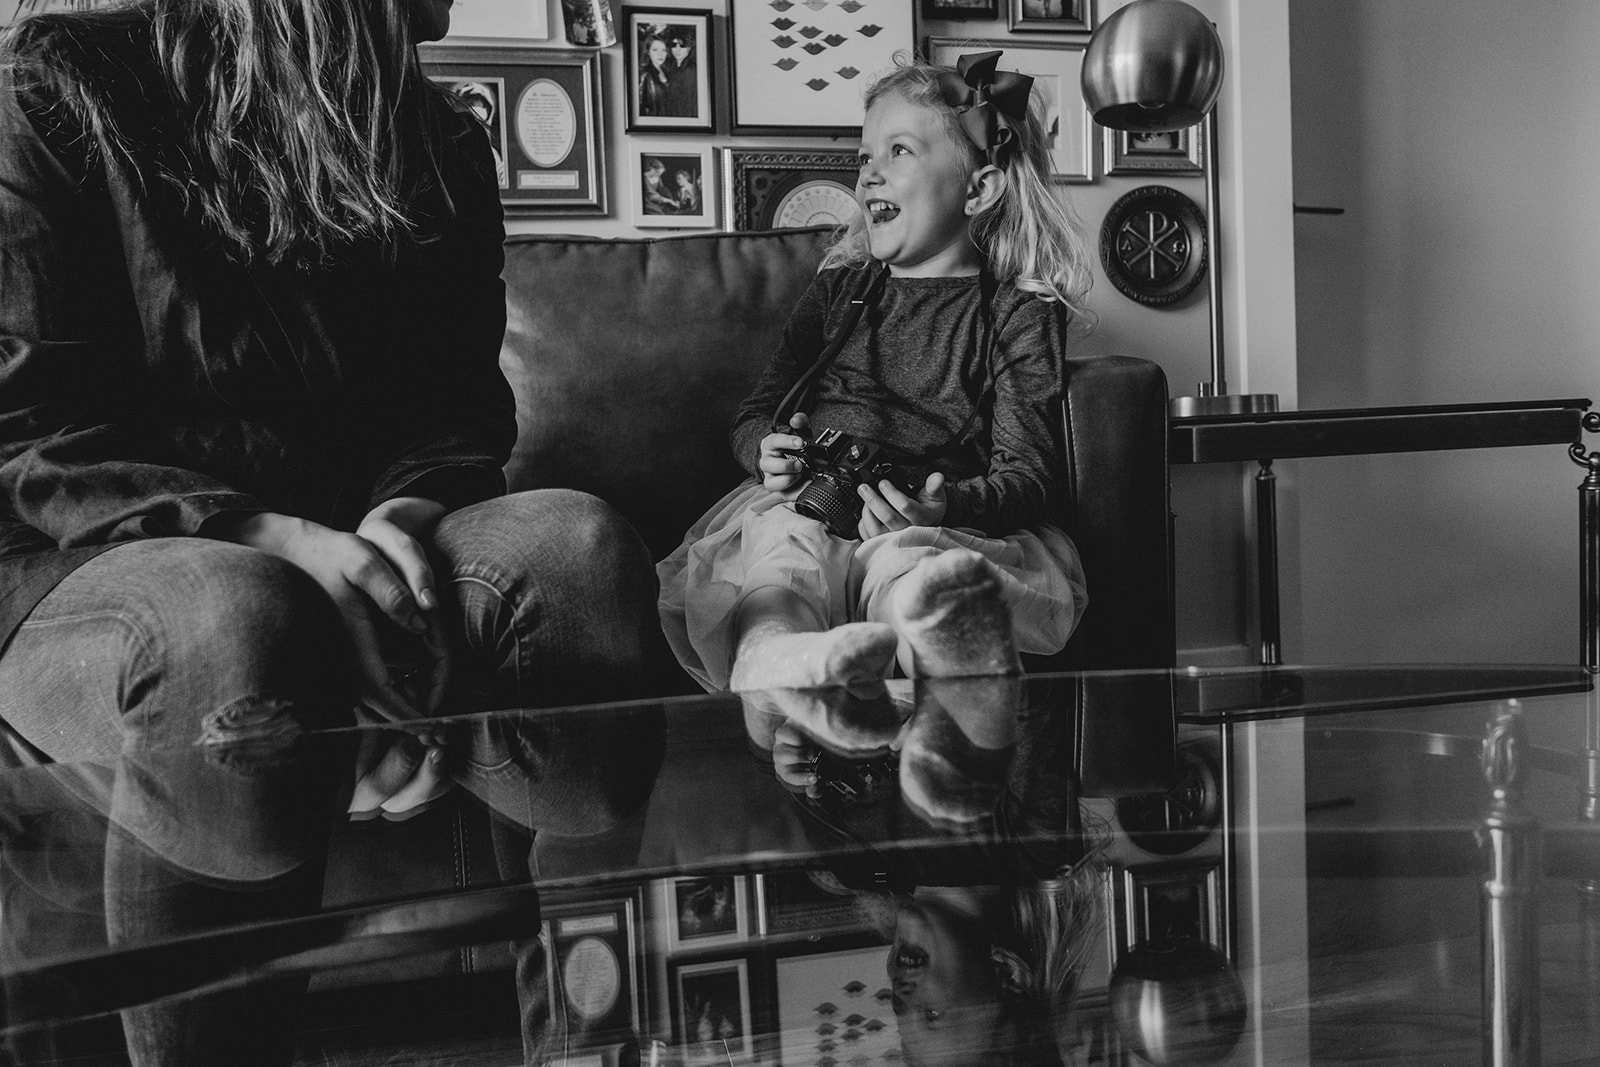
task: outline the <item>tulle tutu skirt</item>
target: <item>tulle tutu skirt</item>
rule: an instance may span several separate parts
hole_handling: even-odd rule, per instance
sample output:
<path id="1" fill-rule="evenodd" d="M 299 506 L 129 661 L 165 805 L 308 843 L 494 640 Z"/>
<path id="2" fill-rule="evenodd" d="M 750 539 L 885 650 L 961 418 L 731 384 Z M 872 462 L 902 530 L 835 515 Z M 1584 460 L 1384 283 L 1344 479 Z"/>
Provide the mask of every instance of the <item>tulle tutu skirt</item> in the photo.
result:
<path id="1" fill-rule="evenodd" d="M 1061 650 L 1070 636 L 1088 599 L 1078 552 L 1061 529 L 1045 524 L 996 539 L 965 529 L 914 527 L 861 541 L 832 537 L 820 522 L 797 514 L 789 497 L 748 480 L 711 508 L 687 533 L 680 547 L 656 566 L 661 587 L 659 609 L 665 634 L 681 665 L 709 691 L 726 690 L 735 649 L 734 616 L 748 590 L 774 585 L 796 591 L 816 612 L 818 629 L 859 621 L 884 621 L 888 590 L 923 557 L 952 548 L 969 548 L 991 560 L 1002 574 L 1004 599 L 1010 608 L 1019 652 L 1048 654 Z"/>

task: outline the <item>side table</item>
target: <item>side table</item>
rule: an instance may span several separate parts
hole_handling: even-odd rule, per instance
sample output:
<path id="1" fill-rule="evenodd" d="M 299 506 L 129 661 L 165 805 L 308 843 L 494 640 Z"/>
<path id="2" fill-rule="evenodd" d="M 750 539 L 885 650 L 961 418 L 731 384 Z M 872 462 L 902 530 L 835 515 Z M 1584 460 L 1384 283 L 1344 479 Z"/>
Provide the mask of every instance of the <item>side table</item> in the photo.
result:
<path id="1" fill-rule="evenodd" d="M 1519 402 L 1205 415 L 1174 417 L 1169 422 L 1169 461 L 1175 465 L 1257 460 L 1256 491 L 1257 555 L 1261 665 L 1281 664 L 1281 645 L 1274 459 L 1561 444 L 1588 473 L 1580 486 L 1580 663 L 1591 671 L 1600 670 L 1600 453 L 1589 452 L 1583 445 L 1583 431 L 1600 432 L 1600 412 L 1591 412 L 1587 398 Z"/>

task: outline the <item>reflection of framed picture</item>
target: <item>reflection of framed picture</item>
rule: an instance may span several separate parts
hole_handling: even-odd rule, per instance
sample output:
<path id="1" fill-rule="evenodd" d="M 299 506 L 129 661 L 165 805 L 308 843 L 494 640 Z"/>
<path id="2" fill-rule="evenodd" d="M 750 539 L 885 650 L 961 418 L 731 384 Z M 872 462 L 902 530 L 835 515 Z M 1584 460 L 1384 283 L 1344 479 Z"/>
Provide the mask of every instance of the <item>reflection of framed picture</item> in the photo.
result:
<path id="1" fill-rule="evenodd" d="M 503 171 L 502 202 L 507 214 L 597 215 L 606 213 L 606 183 L 598 53 L 594 51 L 496 46 L 449 47 L 425 46 L 420 51 L 427 76 L 461 95 L 481 118 L 485 108 L 496 112 L 488 119 L 492 144 L 499 135 L 497 169 Z"/>
<path id="2" fill-rule="evenodd" d="M 998 14 L 997 8 L 999 0 L 921 0 L 921 14 L 924 19 L 976 19 L 995 18 Z"/>
<path id="3" fill-rule="evenodd" d="M 655 882 L 656 911 L 667 934 L 668 951 L 672 952 L 743 942 L 749 938 L 751 928 L 748 877 L 740 875 L 713 875 L 664 879 Z"/>
<path id="4" fill-rule="evenodd" d="M 796 936 L 812 937 L 859 933 L 867 923 L 860 906 L 860 895 L 844 887 L 835 876 L 825 870 L 792 869 L 771 871 L 759 876 L 759 894 L 762 910 L 762 934 L 775 940 Z"/>
<path id="5" fill-rule="evenodd" d="M 892 66 L 895 52 L 914 49 L 914 0 L 852 0 L 848 3 L 793 5 L 729 4 L 733 113 L 733 134 L 803 134 L 809 136 L 857 136 L 863 120 L 863 92 L 876 74 Z"/>
<path id="6" fill-rule="evenodd" d="M 1122 949 L 1132 948 L 1146 941 L 1194 939 L 1221 947 L 1220 911 L 1221 899 L 1218 866 L 1175 868 L 1131 869 L 1123 871 L 1124 913 L 1126 920 Z"/>
<path id="7" fill-rule="evenodd" d="M 682 1048 L 684 1065 L 742 1063 L 752 1052 L 751 1002 L 748 963 L 744 958 L 690 963 L 669 962 L 669 989 L 675 1039 Z"/>
<path id="8" fill-rule="evenodd" d="M 1096 0 L 1006 0 L 1008 7 L 1008 26 L 1011 31 L 1071 32 L 1092 30 L 1094 26 L 1094 7 Z"/>
<path id="9" fill-rule="evenodd" d="M 526 0 L 455 0 L 451 12 L 450 40 L 454 42 L 464 38 L 542 40 L 550 38 L 547 4 L 530 3 Z"/>
<path id="10" fill-rule="evenodd" d="M 850 1052 L 841 1061 L 869 1063 L 892 1062 L 891 1056 L 902 1049 L 886 971 L 887 946 L 880 941 L 870 944 L 857 943 L 829 951 L 814 951 L 809 944 L 791 954 L 779 955 L 773 962 L 772 991 L 775 1029 L 780 1036 L 779 1063 L 814 1063 L 819 1040 L 843 1038 Z"/>
<path id="11" fill-rule="evenodd" d="M 591 899 L 567 899 L 560 896 L 547 897 L 542 906 L 542 936 L 546 949 L 546 977 L 553 996 L 559 995 L 572 1032 L 585 1048 L 627 1034 L 642 1032 L 642 1010 L 646 1000 L 639 942 L 639 919 L 642 907 L 642 891 L 619 890 Z"/>
<path id="12" fill-rule="evenodd" d="M 1001 68 L 1032 76 L 1035 93 L 1042 97 L 1055 181 L 1071 183 L 1094 182 L 1096 139 L 1088 108 L 1082 97 L 1080 74 L 1087 41 L 1021 43 L 1014 41 L 977 41 L 949 38 L 929 38 L 925 52 L 933 63 L 952 66 L 961 54 L 1002 48 Z"/>
<path id="13" fill-rule="evenodd" d="M 711 13 L 706 10 L 623 7 L 628 131 L 657 131 L 711 132 L 714 128 L 713 115 Z"/>
<path id="14" fill-rule="evenodd" d="M 1198 173 L 1202 170 L 1200 126 L 1175 131 L 1159 132 L 1104 130 L 1104 145 L 1106 173 L 1112 175 L 1153 172 L 1178 173 Z"/>
<path id="15" fill-rule="evenodd" d="M 723 226 L 731 232 L 846 224 L 859 209 L 855 199 L 858 153 L 854 150 L 781 150 L 730 148 L 722 150 Z"/>
<path id="16" fill-rule="evenodd" d="M 712 152 L 709 147 L 695 148 L 673 144 L 635 143 L 630 148 L 634 190 L 631 204 L 634 224 L 640 227 L 667 228 L 708 228 L 714 225 L 715 195 L 707 196 L 707 185 L 713 185 Z"/>

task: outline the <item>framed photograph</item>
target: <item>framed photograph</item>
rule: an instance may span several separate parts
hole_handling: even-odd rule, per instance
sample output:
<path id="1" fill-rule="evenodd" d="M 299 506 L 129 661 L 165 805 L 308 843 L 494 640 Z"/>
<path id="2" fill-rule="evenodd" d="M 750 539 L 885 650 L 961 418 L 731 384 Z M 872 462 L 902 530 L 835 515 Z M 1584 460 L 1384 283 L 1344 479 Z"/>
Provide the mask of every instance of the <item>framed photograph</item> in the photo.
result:
<path id="1" fill-rule="evenodd" d="M 730 231 L 753 231 L 826 225 L 844 225 L 859 209 L 855 199 L 858 153 L 854 150 L 777 150 L 722 148 L 723 226 Z"/>
<path id="2" fill-rule="evenodd" d="M 1006 0 L 1008 7 L 1008 28 L 1012 31 L 1071 32 L 1086 32 L 1095 28 L 1094 11 L 1096 0 Z"/>
<path id="3" fill-rule="evenodd" d="M 740 943 L 750 939 L 752 910 L 748 877 L 741 875 L 709 875 L 663 879 L 654 882 L 655 911 L 666 934 L 667 952 L 677 952 Z"/>
<path id="4" fill-rule="evenodd" d="M 546 3 L 527 0 L 453 0 L 449 38 L 451 42 L 467 39 L 544 41 L 551 37 Z"/>
<path id="5" fill-rule="evenodd" d="M 623 7 L 627 131 L 659 131 L 710 132 L 714 131 L 711 14 L 708 10 Z"/>
<path id="6" fill-rule="evenodd" d="M 874 76 L 892 65 L 896 51 L 910 51 L 915 47 L 914 0 L 851 0 L 847 3 L 729 4 L 732 82 L 733 134 L 858 137 L 863 118 L 863 92 Z"/>
<path id="7" fill-rule="evenodd" d="M 1200 125 L 1182 130 L 1166 132 L 1120 131 L 1107 128 L 1104 132 L 1105 173 L 1111 175 L 1157 172 L 1168 173 L 1201 173 L 1202 167 Z"/>
<path id="8" fill-rule="evenodd" d="M 988 19 L 998 17 L 998 4 L 1001 0 L 921 0 L 921 16 L 925 19 Z"/>
<path id="9" fill-rule="evenodd" d="M 1029 75 L 1034 79 L 1034 92 L 1042 97 L 1055 181 L 1069 183 L 1089 183 L 1095 181 L 1097 137 L 1080 85 L 1080 74 L 1087 40 L 1052 42 L 978 41 L 949 38 L 929 38 L 925 53 L 933 63 L 953 66 L 959 55 L 1002 48 L 1001 68 Z"/>
<path id="10" fill-rule="evenodd" d="M 674 1038 L 682 1050 L 682 1063 L 686 1065 L 723 1065 L 748 1061 L 753 1049 L 749 965 L 745 958 L 702 962 L 668 962 L 668 979 Z"/>
<path id="11" fill-rule="evenodd" d="M 1220 868 L 1209 865 L 1197 867 L 1128 869 L 1123 872 L 1123 912 L 1126 918 L 1120 950 L 1127 950 L 1149 940 L 1190 938 L 1221 947 L 1221 917 Z"/>
<path id="12" fill-rule="evenodd" d="M 706 196 L 707 187 L 715 181 L 711 148 L 672 144 L 635 143 L 630 148 L 633 192 L 631 206 L 634 225 L 644 228 L 709 228 L 715 225 L 715 195 Z"/>
<path id="13" fill-rule="evenodd" d="M 553 997 L 560 995 L 573 1034 L 580 1037 L 584 1048 L 642 1031 L 646 1001 L 639 926 L 642 913 L 642 889 L 609 891 L 604 895 L 587 899 L 553 894 L 542 903 L 542 936 L 546 949 L 546 977 Z"/>
<path id="14" fill-rule="evenodd" d="M 597 51 L 498 46 L 426 46 L 419 50 L 427 76 L 463 98 L 488 128 L 500 177 L 502 203 L 507 215 L 605 215 L 607 207 L 599 60 Z"/>

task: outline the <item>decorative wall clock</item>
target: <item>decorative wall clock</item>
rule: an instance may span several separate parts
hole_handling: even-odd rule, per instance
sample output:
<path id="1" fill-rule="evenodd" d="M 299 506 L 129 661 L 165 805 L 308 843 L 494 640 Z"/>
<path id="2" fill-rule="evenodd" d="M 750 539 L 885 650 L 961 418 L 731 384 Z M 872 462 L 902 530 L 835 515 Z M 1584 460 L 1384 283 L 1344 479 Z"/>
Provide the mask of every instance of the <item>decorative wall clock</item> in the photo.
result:
<path id="1" fill-rule="evenodd" d="M 1162 306 L 1177 302 L 1193 290 L 1204 276 L 1208 263 L 1204 218 L 1199 208 L 1190 198 L 1170 187 L 1155 185 L 1136 188 L 1115 201 L 1103 223 L 1100 235 L 1100 258 L 1112 285 L 1130 299 L 1150 306 Z"/>

